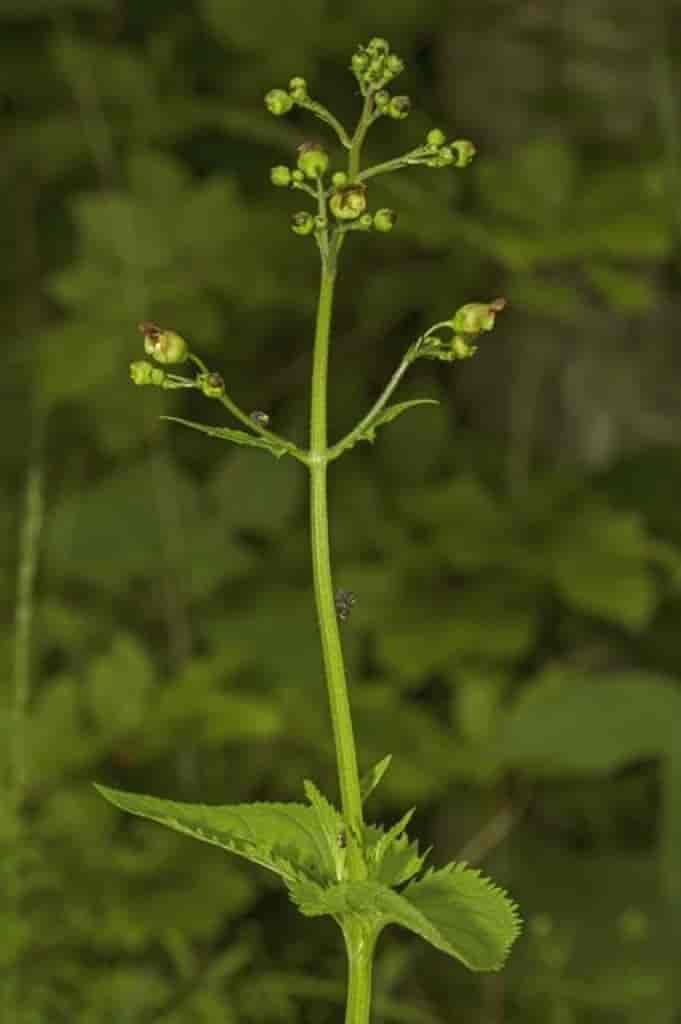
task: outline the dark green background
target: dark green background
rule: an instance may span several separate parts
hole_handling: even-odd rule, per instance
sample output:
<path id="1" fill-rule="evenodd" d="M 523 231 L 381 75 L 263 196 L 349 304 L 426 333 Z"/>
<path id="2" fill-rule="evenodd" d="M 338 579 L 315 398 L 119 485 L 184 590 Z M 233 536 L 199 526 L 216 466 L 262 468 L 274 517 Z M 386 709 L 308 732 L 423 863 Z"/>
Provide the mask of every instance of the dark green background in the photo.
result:
<path id="1" fill-rule="evenodd" d="M 162 424 L 161 412 L 226 424 L 219 408 L 202 399 L 133 388 L 126 365 L 141 355 L 140 319 L 156 320 L 185 334 L 245 408 L 268 410 L 274 426 L 304 443 L 311 332 L 318 274 L 315 246 L 287 229 L 302 196 L 269 187 L 269 166 L 293 161 L 301 140 L 327 138 L 323 125 L 299 114 L 277 121 L 264 111 L 263 93 L 297 73 L 347 123 L 357 112 L 356 86 L 346 67 L 356 43 L 384 34 L 408 63 L 401 85 L 415 108 L 407 122 L 380 121 L 370 136 L 366 157 L 375 163 L 419 143 L 432 125 L 475 141 L 480 155 L 467 171 L 418 169 L 375 181 L 369 199 L 399 211 L 393 235 L 351 236 L 342 254 L 332 365 L 331 432 L 335 438 L 364 411 L 418 332 L 467 301 L 506 296 L 510 304 L 475 359 L 457 367 L 418 364 L 399 397 L 434 396 L 442 404 L 412 411 L 332 469 L 332 528 L 337 582 L 359 596 L 345 634 L 362 768 L 391 751 L 395 762 L 370 807 L 376 819 L 393 820 L 417 803 L 413 828 L 438 864 L 463 855 L 503 883 L 520 904 L 527 925 L 503 976 L 478 977 L 394 929 L 380 940 L 375 1021 L 420 1024 L 669 1024 L 680 1019 L 681 873 L 681 417 L 680 405 L 681 21 L 678 4 L 613 0 L 324 2 L 259 0 L 3 0 L 0 16 L 0 226 L 1 446 L 2 758 L 12 734 L 15 593 L 28 466 L 41 467 L 45 506 L 34 601 L 26 792 L 20 841 L 9 795 L 0 819 L 4 896 L 0 906 L 2 985 L 20 984 L 23 1024 L 193 1024 L 336 1021 L 342 1017 L 344 967 L 339 935 L 329 921 L 300 919 L 271 879 L 220 851 L 115 812 L 90 787 L 91 779 L 179 799 L 223 802 L 299 798 L 307 776 L 335 795 L 334 763 L 312 604 L 303 467 Z M 23 885 L 17 907 L 9 894 L 17 860 Z"/>

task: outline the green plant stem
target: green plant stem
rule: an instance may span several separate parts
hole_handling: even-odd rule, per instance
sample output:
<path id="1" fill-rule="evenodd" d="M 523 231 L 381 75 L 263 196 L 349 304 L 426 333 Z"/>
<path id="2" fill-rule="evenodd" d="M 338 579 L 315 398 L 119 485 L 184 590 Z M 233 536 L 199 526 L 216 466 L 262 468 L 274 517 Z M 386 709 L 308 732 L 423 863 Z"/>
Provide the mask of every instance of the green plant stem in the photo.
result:
<path id="1" fill-rule="evenodd" d="M 421 147 L 404 155 L 379 164 L 374 165 L 357 174 L 357 181 L 363 182 L 378 175 L 388 173 L 405 168 L 405 167 L 417 165 L 420 161 L 416 159 L 417 155 L 423 155 L 424 151 Z"/>
<path id="2" fill-rule="evenodd" d="M 366 923 L 358 918 L 345 922 L 344 931 L 348 961 L 348 979 L 345 1024 L 369 1024 L 371 1012 L 371 997 L 374 950 L 377 936 L 373 929 L 368 928 Z"/>
<path id="3" fill-rule="evenodd" d="M 376 419 L 399 384 L 403 376 L 413 361 L 409 356 L 405 356 L 392 376 L 381 395 L 367 413 L 349 433 L 328 450 L 328 462 L 332 461 L 340 456 L 344 450 L 353 445 L 367 429 L 371 427 L 372 422 Z"/>
<path id="4" fill-rule="evenodd" d="M 361 149 L 368 129 L 372 122 L 373 98 L 370 92 L 365 98 L 363 109 L 354 134 L 352 140 L 348 161 L 348 175 L 350 182 L 359 180 Z"/>
<path id="5" fill-rule="evenodd" d="M 360 784 L 340 633 L 335 608 L 330 560 L 327 493 L 327 390 L 330 329 L 336 270 L 336 248 L 332 243 L 327 260 L 323 260 L 315 334 L 311 395 L 309 466 L 310 484 L 311 547 L 315 596 L 336 753 L 343 816 L 347 825 L 359 833 L 363 823 Z M 350 877 L 362 877 L 362 867 L 356 855 L 348 857 Z"/>

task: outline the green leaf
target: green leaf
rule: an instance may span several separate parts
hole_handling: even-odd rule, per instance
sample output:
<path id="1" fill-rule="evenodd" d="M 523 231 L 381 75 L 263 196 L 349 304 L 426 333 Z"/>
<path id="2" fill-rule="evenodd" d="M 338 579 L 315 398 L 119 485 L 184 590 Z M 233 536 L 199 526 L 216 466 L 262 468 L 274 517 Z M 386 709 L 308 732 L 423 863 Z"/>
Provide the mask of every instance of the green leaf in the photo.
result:
<path id="1" fill-rule="evenodd" d="M 293 803 L 264 803 L 212 806 L 177 802 L 134 793 L 120 791 L 96 784 L 97 791 L 114 805 L 135 815 L 152 820 L 207 843 L 218 846 L 271 870 L 288 882 L 307 877 L 332 880 L 334 876 L 327 873 L 328 857 L 325 840 L 319 829 L 315 812 L 310 808 Z"/>
<path id="2" fill-rule="evenodd" d="M 236 444 L 258 448 L 266 450 L 278 458 L 290 451 L 293 446 L 282 443 L 272 442 L 262 437 L 248 434 L 244 431 L 222 427 L 217 427 L 173 416 L 161 416 L 165 420 L 178 423 L 199 431 L 209 436 L 231 441 Z"/>
<path id="3" fill-rule="evenodd" d="M 376 428 L 389 423 L 395 420 L 410 408 L 426 404 L 433 405 L 440 405 L 439 401 L 435 399 L 422 398 L 420 399 L 408 400 L 388 406 L 367 426 L 358 439 L 373 442 L 375 437 Z"/>
<path id="4" fill-rule="evenodd" d="M 339 835 L 343 828 L 343 819 L 336 809 L 309 780 L 305 780 L 304 785 L 305 792 L 316 818 L 319 833 L 324 837 L 325 843 L 324 869 L 326 873 L 340 880 L 343 876 L 345 863 L 346 850 L 339 842 Z"/>
<path id="5" fill-rule="evenodd" d="M 414 931 L 442 951 L 459 959 L 473 970 L 497 970 L 501 968 L 513 943 L 520 932 L 521 924 L 516 906 L 503 891 L 476 870 L 468 868 L 465 864 L 451 864 L 440 870 L 428 872 L 424 878 L 410 884 L 397 899 L 409 905 L 410 911 L 402 918 L 396 916 L 393 920 Z M 415 911 L 426 925 L 412 915 Z"/>
<path id="6" fill-rule="evenodd" d="M 642 629 L 651 618 L 657 601 L 655 582 L 649 565 L 650 543 L 643 523 L 635 513 L 619 511 L 600 501 L 592 501 L 584 506 L 577 515 L 572 515 L 556 537 L 551 554 L 551 571 L 555 585 L 565 600 L 583 612 L 601 617 L 632 630 Z"/>
<path id="7" fill-rule="evenodd" d="M 398 924 L 420 936 L 438 949 L 459 960 L 474 971 L 500 970 L 520 929 L 520 920 L 514 903 L 488 879 L 463 864 L 452 864 L 436 872 L 431 870 L 422 880 L 412 883 L 400 894 L 377 882 L 345 882 L 325 887 L 311 880 L 302 880 L 288 885 L 292 898 L 303 915 L 312 917 L 328 914 L 338 919 L 349 914 L 361 914 L 374 917 L 378 930 L 391 923 Z"/>
<path id="8" fill-rule="evenodd" d="M 392 759 L 392 754 L 388 754 L 383 759 L 378 762 L 364 775 L 360 781 L 361 798 L 364 803 L 380 782 L 388 768 Z"/>
<path id="9" fill-rule="evenodd" d="M 662 756 L 672 750 L 681 720 L 681 694 L 671 680 L 648 673 L 626 673 L 584 677 L 571 672 L 554 672 L 545 675 L 526 689 L 502 726 L 498 744 L 501 756 L 509 766 L 520 767 L 545 775 L 603 776 L 633 761 Z"/>
<path id="10" fill-rule="evenodd" d="M 401 885 L 421 871 L 430 850 L 419 855 L 417 841 L 410 841 L 404 830 L 413 813 L 412 809 L 387 832 L 380 826 L 366 826 L 364 833 L 365 855 L 371 879 L 391 887 Z"/>

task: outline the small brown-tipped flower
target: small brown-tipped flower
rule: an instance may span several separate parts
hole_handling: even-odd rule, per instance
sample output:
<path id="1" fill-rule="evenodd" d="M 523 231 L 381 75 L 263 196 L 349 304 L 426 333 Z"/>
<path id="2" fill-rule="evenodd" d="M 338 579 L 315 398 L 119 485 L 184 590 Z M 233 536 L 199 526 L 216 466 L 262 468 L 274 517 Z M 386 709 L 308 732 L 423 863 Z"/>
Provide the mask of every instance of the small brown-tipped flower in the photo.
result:
<path id="1" fill-rule="evenodd" d="M 366 186 L 361 184 L 352 184 L 333 193 L 329 201 L 329 206 L 334 216 L 340 220 L 354 220 L 361 216 L 366 210 L 367 204 L 367 191 Z"/>
<path id="2" fill-rule="evenodd" d="M 276 116 L 282 116 L 290 112 L 293 106 L 293 99 L 288 93 L 281 89 L 272 89 L 265 95 L 265 104 L 269 112 Z"/>
<path id="3" fill-rule="evenodd" d="M 144 336 L 144 344 L 145 352 L 161 364 L 175 364 L 185 362 L 189 355 L 189 351 L 186 341 L 174 331 L 160 327 L 152 322 L 145 321 L 137 325 Z"/>
<path id="4" fill-rule="evenodd" d="M 305 142 L 298 149 L 298 169 L 302 171 L 308 178 L 315 179 L 320 177 L 326 172 L 329 163 L 329 159 L 328 155 L 321 145 L 315 142 Z"/>
<path id="5" fill-rule="evenodd" d="M 224 396 L 225 392 L 225 387 L 224 380 L 220 374 L 211 371 L 211 373 L 203 374 L 199 377 L 199 382 L 201 390 L 206 397 L 211 398 L 219 398 Z"/>
<path id="6" fill-rule="evenodd" d="M 494 326 L 496 315 L 505 308 L 506 300 L 502 298 L 498 298 L 489 303 L 468 303 L 458 309 L 451 322 L 453 330 L 458 334 L 474 336 L 484 331 L 490 331 Z"/>

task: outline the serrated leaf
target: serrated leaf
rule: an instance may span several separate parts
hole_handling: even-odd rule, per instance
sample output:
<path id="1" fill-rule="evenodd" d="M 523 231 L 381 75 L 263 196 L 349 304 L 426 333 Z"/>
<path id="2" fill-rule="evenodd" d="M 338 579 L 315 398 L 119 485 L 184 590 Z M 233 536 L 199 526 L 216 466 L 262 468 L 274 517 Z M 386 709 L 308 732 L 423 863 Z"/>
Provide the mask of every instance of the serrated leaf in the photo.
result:
<path id="1" fill-rule="evenodd" d="M 135 815 L 152 820 L 207 843 L 218 846 L 271 870 L 290 883 L 302 877 L 332 880 L 334 876 L 326 871 L 328 860 L 324 838 L 320 832 L 314 810 L 295 803 L 264 803 L 229 805 L 207 805 L 182 803 L 139 794 L 120 791 L 96 784 L 97 791 L 114 805 Z"/>
<path id="2" fill-rule="evenodd" d="M 252 435 L 240 430 L 222 427 L 217 427 L 173 416 L 162 416 L 161 418 L 168 421 L 179 423 L 213 437 L 230 441 L 236 444 L 263 449 L 268 451 L 276 457 L 279 458 L 291 450 L 291 446 L 284 443 L 278 444 L 260 436 Z"/>
<path id="3" fill-rule="evenodd" d="M 339 835 L 343 827 L 343 819 L 337 810 L 309 780 L 304 780 L 304 789 L 316 819 L 318 828 L 325 840 L 325 851 L 324 866 L 326 873 L 340 880 L 343 876 L 346 853 L 345 849 L 339 842 Z"/>
<path id="4" fill-rule="evenodd" d="M 520 930 L 520 919 L 515 905 L 504 892 L 477 871 L 460 864 L 452 864 L 440 870 L 430 872 L 424 879 L 412 883 L 400 894 L 382 884 L 372 881 L 344 882 L 326 887 L 306 878 L 287 887 L 293 900 L 304 915 L 313 917 L 328 914 L 339 920 L 348 914 L 361 914 L 374 919 L 377 930 L 391 923 L 398 924 L 415 933 L 443 952 L 459 960 L 473 971 L 500 970 Z"/>
<path id="5" fill-rule="evenodd" d="M 392 758 L 392 754 L 388 754 L 383 759 L 378 762 L 364 775 L 360 781 L 361 801 L 365 802 L 370 795 L 380 782 L 390 765 Z"/>
<path id="6" fill-rule="evenodd" d="M 403 919 L 395 917 L 395 921 L 414 931 L 439 949 L 460 960 L 472 970 L 497 970 L 501 968 L 513 943 L 519 934 L 521 923 L 516 906 L 502 890 L 476 870 L 468 868 L 465 864 L 451 864 L 440 870 L 428 872 L 423 879 L 411 883 L 397 898 L 418 913 L 426 927 L 409 913 Z"/>
<path id="7" fill-rule="evenodd" d="M 370 878 L 390 887 L 401 885 L 421 871 L 430 850 L 426 850 L 423 854 L 418 854 L 418 842 L 409 840 L 406 834 L 396 836 L 395 831 L 403 822 L 399 822 L 390 830 L 393 834 L 389 842 L 386 842 L 387 836 L 382 827 L 366 826 L 364 832 L 364 843 Z"/>

